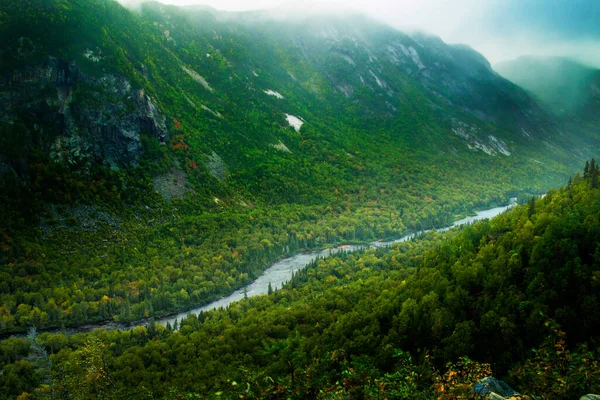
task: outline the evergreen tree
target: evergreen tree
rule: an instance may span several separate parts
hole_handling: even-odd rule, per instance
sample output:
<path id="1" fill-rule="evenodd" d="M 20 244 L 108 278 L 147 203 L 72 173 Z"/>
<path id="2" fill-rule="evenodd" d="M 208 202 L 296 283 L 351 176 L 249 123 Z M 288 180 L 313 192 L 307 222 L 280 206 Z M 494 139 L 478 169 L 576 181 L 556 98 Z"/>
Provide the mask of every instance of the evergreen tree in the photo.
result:
<path id="1" fill-rule="evenodd" d="M 529 201 L 528 216 L 531 217 L 535 212 L 535 197 L 532 196 L 530 200 Z"/>
<path id="2" fill-rule="evenodd" d="M 590 183 L 591 188 L 596 188 L 599 186 L 598 177 L 599 172 L 599 167 L 595 159 L 592 159 L 590 162 L 586 162 L 586 165 L 584 169 L 584 179 L 588 180 Z"/>

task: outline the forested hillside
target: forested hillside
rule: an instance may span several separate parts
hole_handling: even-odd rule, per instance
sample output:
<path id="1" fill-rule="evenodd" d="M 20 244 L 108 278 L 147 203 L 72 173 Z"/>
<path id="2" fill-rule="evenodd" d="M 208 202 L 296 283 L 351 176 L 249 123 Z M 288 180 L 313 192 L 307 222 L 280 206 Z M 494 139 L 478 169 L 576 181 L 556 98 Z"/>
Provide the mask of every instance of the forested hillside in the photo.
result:
<path id="1" fill-rule="evenodd" d="M 175 327 L 152 324 L 125 332 L 97 330 L 89 334 L 31 334 L 28 339 L 9 339 L 0 344 L 3 373 L 0 378 L 5 398 L 27 391 L 30 398 L 259 398 L 379 398 L 418 399 L 468 397 L 475 381 L 492 373 L 506 378 L 520 392 L 555 399 L 569 399 L 600 390 L 599 318 L 600 252 L 600 195 L 598 167 L 594 161 L 586 166 L 584 176 L 576 175 L 565 188 L 549 191 L 543 199 L 533 200 L 496 218 L 446 233 L 431 232 L 418 239 L 394 245 L 391 249 L 373 249 L 321 259 L 301 272 L 284 288 L 270 295 L 243 300 L 226 309 L 190 317 Z"/>
<path id="2" fill-rule="evenodd" d="M 554 120 L 526 92 L 495 74 L 483 56 L 464 46 L 451 46 L 434 37 L 406 34 L 354 14 L 286 19 L 269 13 L 233 14 L 191 7 L 181 8 L 146 2 L 138 11 L 127 10 L 111 0 L 3 0 L 0 16 L 1 58 L 0 105 L 0 333 L 23 332 L 31 326 L 41 329 L 75 326 L 98 320 L 130 321 L 183 309 L 214 299 L 256 278 L 266 266 L 285 255 L 305 249 L 391 237 L 424 227 L 441 226 L 484 205 L 499 205 L 518 193 L 537 193 L 564 182 L 585 157 L 598 156 L 598 147 L 582 145 L 579 136 L 559 131 Z"/>

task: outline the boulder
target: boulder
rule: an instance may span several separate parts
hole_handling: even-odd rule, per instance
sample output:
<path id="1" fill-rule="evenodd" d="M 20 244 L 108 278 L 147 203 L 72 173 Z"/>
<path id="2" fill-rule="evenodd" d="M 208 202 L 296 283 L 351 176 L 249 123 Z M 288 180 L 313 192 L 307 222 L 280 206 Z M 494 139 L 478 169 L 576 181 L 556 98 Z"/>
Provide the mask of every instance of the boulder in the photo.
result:
<path id="1" fill-rule="evenodd" d="M 600 395 L 594 394 L 588 394 L 586 395 L 581 397 L 580 400 L 600 400 Z"/>
<path id="2" fill-rule="evenodd" d="M 487 377 L 475 384 L 473 389 L 473 393 L 479 394 L 483 396 L 493 393 L 500 396 L 505 398 L 509 398 L 513 396 L 517 396 L 520 395 L 509 386 L 509 385 L 502 381 L 492 377 Z"/>

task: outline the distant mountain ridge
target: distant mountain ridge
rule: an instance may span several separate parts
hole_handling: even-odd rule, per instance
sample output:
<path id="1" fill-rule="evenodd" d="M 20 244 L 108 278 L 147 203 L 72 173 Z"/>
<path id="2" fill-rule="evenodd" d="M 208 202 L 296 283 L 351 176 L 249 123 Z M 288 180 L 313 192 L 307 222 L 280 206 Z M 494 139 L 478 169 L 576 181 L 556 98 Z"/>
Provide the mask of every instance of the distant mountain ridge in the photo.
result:
<path id="1" fill-rule="evenodd" d="M 577 137 L 584 138 L 587 143 L 595 147 L 599 146 L 597 131 L 600 124 L 600 70 L 595 68 L 584 65 L 567 58 L 557 57 L 522 57 L 515 60 L 499 64 L 494 67 L 500 74 L 528 91 L 537 98 L 543 107 L 558 120 L 561 131 L 570 133 Z"/>
<path id="2" fill-rule="evenodd" d="M 499 73 L 537 96 L 545 105 L 558 114 L 566 114 L 577 111 L 579 107 L 584 107 L 586 103 L 600 97 L 600 69 L 589 67 L 567 58 L 555 57 L 533 57 L 529 56 L 498 64 L 494 67 Z"/>

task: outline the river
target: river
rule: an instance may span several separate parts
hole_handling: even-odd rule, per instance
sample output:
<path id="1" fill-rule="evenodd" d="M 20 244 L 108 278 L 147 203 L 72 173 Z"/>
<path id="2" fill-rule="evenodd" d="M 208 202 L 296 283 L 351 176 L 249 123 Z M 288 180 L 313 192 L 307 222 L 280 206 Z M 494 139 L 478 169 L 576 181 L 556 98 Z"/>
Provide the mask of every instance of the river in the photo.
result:
<path id="1" fill-rule="evenodd" d="M 326 257 L 341 252 L 349 252 L 370 247 L 378 248 L 390 246 L 394 243 L 403 242 L 428 231 L 419 231 L 391 241 L 378 241 L 365 245 L 345 245 L 323 250 L 302 252 L 278 261 L 271 265 L 255 280 L 245 287 L 246 295 L 250 297 L 267 293 L 270 283 L 273 290 L 281 288 L 283 284 L 290 280 L 294 272 L 306 268 L 309 263 L 316 259 Z M 172 326 L 176 320 L 180 321 L 188 315 L 225 307 L 244 298 L 244 287 L 230 294 L 207 304 L 179 313 L 157 318 L 155 320 L 157 324 L 164 325 L 168 323 Z M 126 330 L 138 326 L 147 326 L 150 320 L 146 319 L 127 324 L 119 323 L 110 321 L 106 322 L 94 323 L 66 329 L 64 333 L 71 334 L 81 332 L 88 332 L 97 328 Z M 447 231 L 455 227 L 472 223 L 479 220 L 492 218 L 506 211 L 516 204 L 516 198 L 511 198 L 509 205 L 476 212 L 476 215 L 455 221 L 451 226 L 436 229 L 440 231 Z M 24 337 L 23 333 L 12 336 Z"/>
<path id="2" fill-rule="evenodd" d="M 303 252 L 278 261 L 265 270 L 257 279 L 245 287 L 246 295 L 250 297 L 267 293 L 269 284 L 274 290 L 282 287 L 284 283 L 290 280 L 294 272 L 305 268 L 311 262 L 316 259 L 326 257 L 341 252 L 347 252 L 370 247 L 385 247 L 390 246 L 394 243 L 403 242 L 423 233 L 422 230 L 391 241 L 379 241 L 373 242 L 368 245 L 348 245 L 317 251 Z M 155 319 L 158 324 L 165 325 L 169 323 L 172 327 L 176 319 L 180 321 L 189 314 L 198 314 L 202 311 L 208 311 L 229 306 L 232 303 L 244 298 L 244 287 L 228 295 L 220 298 L 208 304 L 174 315 Z M 436 230 L 447 231 L 458 226 L 469 224 L 482 219 L 490 219 L 504 212 L 516 204 L 516 198 L 511 198 L 509 205 L 476 212 L 476 215 L 457 220 L 450 226 Z"/>

